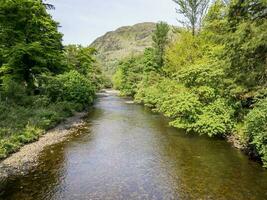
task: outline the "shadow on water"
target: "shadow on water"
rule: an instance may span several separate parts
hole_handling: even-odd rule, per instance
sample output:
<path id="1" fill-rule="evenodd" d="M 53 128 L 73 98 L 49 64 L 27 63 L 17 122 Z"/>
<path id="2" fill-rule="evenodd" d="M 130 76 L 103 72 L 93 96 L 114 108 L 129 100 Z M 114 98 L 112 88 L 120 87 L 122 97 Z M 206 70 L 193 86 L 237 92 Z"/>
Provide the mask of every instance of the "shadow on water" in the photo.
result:
<path id="1" fill-rule="evenodd" d="M 239 151 L 233 148 L 229 144 L 222 140 L 186 134 L 182 131 L 169 127 L 168 122 L 165 118 L 139 105 L 132 104 L 126 99 L 111 95 L 99 98 L 94 107 L 88 114 L 85 126 L 78 128 L 68 140 L 59 144 L 46 148 L 39 157 L 39 165 L 29 174 L 11 178 L 5 187 L 3 199 L 21 200 L 42 199 L 46 200 L 55 199 L 117 199 L 214 199 L 249 200 L 267 199 L 267 172 L 258 163 L 251 161 Z"/>

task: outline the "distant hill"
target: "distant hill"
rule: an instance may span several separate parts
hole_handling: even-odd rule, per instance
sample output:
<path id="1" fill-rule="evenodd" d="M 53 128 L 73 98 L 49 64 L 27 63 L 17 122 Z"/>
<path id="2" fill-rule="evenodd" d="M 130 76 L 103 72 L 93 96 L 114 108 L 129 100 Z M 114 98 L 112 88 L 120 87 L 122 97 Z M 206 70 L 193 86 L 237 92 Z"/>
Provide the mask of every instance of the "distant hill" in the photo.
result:
<path id="1" fill-rule="evenodd" d="M 146 47 L 152 47 L 152 34 L 156 27 L 156 23 L 145 22 L 147 23 L 142 23 L 131 26 L 122 27 L 114 31 L 108 32 L 105 35 L 98 38 L 90 45 L 94 47 L 98 50 L 98 58 L 104 72 L 108 75 L 112 75 L 114 72 L 119 60 L 132 55 L 137 55 L 142 53 Z"/>

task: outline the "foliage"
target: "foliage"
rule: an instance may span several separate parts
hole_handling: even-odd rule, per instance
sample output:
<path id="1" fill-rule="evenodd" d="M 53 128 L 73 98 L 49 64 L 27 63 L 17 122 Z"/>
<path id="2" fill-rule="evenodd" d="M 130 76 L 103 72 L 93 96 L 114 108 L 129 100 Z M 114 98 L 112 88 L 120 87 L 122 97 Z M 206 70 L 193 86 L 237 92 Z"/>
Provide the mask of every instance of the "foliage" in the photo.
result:
<path id="1" fill-rule="evenodd" d="M 135 94 L 137 87 L 138 82 L 142 80 L 142 74 L 140 74 L 140 71 L 143 71 L 143 65 L 142 60 L 138 57 L 134 58 L 131 58 L 121 62 L 118 67 L 118 69 L 113 78 L 113 83 L 115 88 L 121 90 L 122 94 L 128 96 L 132 96 Z"/>
<path id="2" fill-rule="evenodd" d="M 256 104 L 254 109 L 250 111 L 245 120 L 245 129 L 250 139 L 251 144 L 255 146 L 257 150 L 261 157 L 263 163 L 266 168 L 267 166 L 267 122 L 266 124 L 267 118 L 267 99 L 264 99 Z"/>
<path id="3" fill-rule="evenodd" d="M 186 68 L 182 69 L 177 76 L 180 81 L 186 85 L 184 86 L 191 87 L 196 87 L 201 91 L 205 90 L 205 88 L 209 87 L 219 92 L 220 89 L 223 89 L 224 85 L 223 81 L 225 77 L 224 71 L 222 69 L 218 68 L 218 63 L 216 63 L 217 65 L 206 63 L 208 64 L 201 64 L 191 65 Z"/>
<path id="4" fill-rule="evenodd" d="M 227 3 L 221 0 L 216 0 L 210 7 L 208 12 L 204 18 L 203 21 L 203 28 L 201 33 L 199 34 L 203 35 L 209 40 L 216 42 L 216 45 L 224 43 L 225 35 L 224 35 L 227 31 L 227 21 L 228 9 Z"/>
<path id="5" fill-rule="evenodd" d="M 163 53 L 164 63 L 161 70 L 155 70 L 155 56 L 160 59 L 155 46 L 146 50 L 141 58 L 142 62 L 127 64 L 119 68 L 116 75 L 118 89 L 132 95 L 137 103 L 142 103 L 155 111 L 160 112 L 171 119 L 170 125 L 184 129 L 188 132 L 202 134 L 210 136 L 226 136 L 231 134 L 231 138 L 235 138 L 242 142 L 242 147 L 251 145 L 255 148 L 262 160 L 265 167 L 267 167 L 267 136 L 266 132 L 267 110 L 266 72 L 267 32 L 266 10 L 267 2 L 263 0 L 234 0 L 230 1 L 216 0 L 210 7 L 207 14 L 203 15 L 208 1 L 175 1 L 179 6 L 178 11 L 186 16 L 193 33 L 182 29 L 178 30 L 176 39 L 170 42 Z M 196 30 L 200 33 L 195 34 Z"/>
<path id="6" fill-rule="evenodd" d="M 75 70 L 82 74 L 88 75 L 93 69 L 93 66 L 95 62 L 95 58 L 94 57 L 96 53 L 96 51 L 94 48 L 88 47 L 83 47 L 80 45 L 69 45 L 64 47 L 65 57 L 66 55 L 66 60 L 68 65 L 71 70 Z"/>
<path id="7" fill-rule="evenodd" d="M 261 86 L 265 84 L 267 79 L 266 68 L 266 62 L 267 40 L 266 42 L 267 34 L 267 23 L 266 19 L 255 19 L 253 20 L 241 21 L 232 28 L 227 40 L 225 51 L 226 56 L 229 64 L 227 68 L 228 75 L 234 79 L 237 84 L 242 85 L 252 90 L 254 87 Z M 234 20 L 230 18 L 229 20 Z M 235 75 L 233 78 L 233 74 Z"/>
<path id="8" fill-rule="evenodd" d="M 197 61 L 203 57 L 203 52 L 205 52 L 203 43 L 205 42 L 198 37 L 194 37 L 186 31 L 181 31 L 178 36 L 176 40 L 170 44 L 166 50 L 165 57 L 166 63 L 163 69 L 169 76 L 175 76 L 182 68 L 186 68 L 189 65 L 197 63 L 195 62 Z"/>
<path id="9" fill-rule="evenodd" d="M 233 130 L 234 122 L 232 116 L 233 118 L 233 109 L 229 106 L 228 106 L 226 101 L 223 99 L 217 99 L 203 108 L 201 114 L 197 116 L 198 119 L 195 124 L 192 125 L 192 130 L 198 133 L 203 134 L 207 134 L 208 136 L 221 135 L 228 134 L 232 132 Z"/>
<path id="10" fill-rule="evenodd" d="M 202 20 L 206 12 L 209 5 L 210 0 L 173 0 L 178 6 L 178 7 L 176 10 L 178 14 L 182 14 L 183 15 L 185 19 L 184 20 L 180 20 L 181 23 L 186 26 L 192 31 L 192 35 L 194 36 L 199 29 L 200 29 L 202 24 Z"/>
<path id="11" fill-rule="evenodd" d="M 172 119 L 171 125 L 175 127 L 184 129 L 188 131 L 188 132 L 192 131 L 196 132 L 200 134 L 206 134 L 210 136 L 222 135 L 230 133 L 234 125 L 232 118 L 233 116 L 233 109 L 229 106 L 225 100 L 221 99 L 209 100 L 209 104 L 201 99 L 201 95 L 190 90 L 182 84 L 178 84 L 174 81 L 166 79 L 158 83 L 145 88 L 139 89 L 135 97 L 138 103 L 143 102 L 147 106 L 154 108 L 155 111 L 160 112 Z"/>
<path id="12" fill-rule="evenodd" d="M 47 130 L 53 127 L 62 121 L 67 117 L 71 116 L 76 110 L 82 110 L 81 106 L 74 103 L 68 102 L 59 102 L 53 103 L 45 96 L 36 96 L 32 98 L 32 104 L 25 106 L 16 104 L 12 104 L 4 102 L 0 102 L 0 112 L 1 110 L 0 119 L 0 159 L 3 158 L 16 151 L 23 145 L 36 140 Z"/>
<path id="13" fill-rule="evenodd" d="M 0 74 L 5 77 L 8 76 L 17 81 L 25 84 L 30 91 L 38 85 L 38 76 L 42 73 L 47 72 L 54 73 L 58 73 L 62 71 L 62 43 L 61 45 L 62 35 L 57 30 L 58 25 L 46 11 L 45 7 L 41 1 L 29 0 L 16 0 L 12 1 L 6 0 L 2 0 L 0 6 L 0 46 L 2 54 L 2 65 L 0 69 Z"/>
<path id="14" fill-rule="evenodd" d="M 81 104 L 84 106 L 89 105 L 93 102 L 94 98 L 95 89 L 93 85 L 83 76 L 76 71 L 70 71 L 70 72 L 60 75 L 56 77 L 50 78 L 46 86 L 45 85 L 45 90 L 48 96 L 49 97 L 53 100 L 67 101 L 76 103 Z"/>
<path id="15" fill-rule="evenodd" d="M 0 6 L 0 112 L 0 159 L 4 158 L 16 151 L 25 144 L 36 140 L 47 130 L 53 127 L 77 111 L 81 111 L 91 105 L 95 97 L 96 90 L 101 88 L 107 82 L 102 75 L 95 58 L 96 51 L 92 48 L 73 45 L 68 46 L 64 48 L 61 42 L 62 38 L 62 34 L 57 31 L 58 23 L 53 20 L 46 10 L 46 8 L 54 8 L 49 4 L 47 4 L 40 0 L 2 0 Z"/>
<path id="16" fill-rule="evenodd" d="M 78 72 L 82 75 L 89 79 L 92 84 L 98 89 L 102 88 L 102 87 L 111 84 L 109 83 L 108 82 L 108 78 L 103 75 L 98 64 L 96 60 L 96 56 L 97 52 L 94 48 L 90 47 L 83 47 L 79 45 L 69 45 L 64 48 L 64 52 L 66 59 L 66 63 L 70 70 L 74 70 Z"/>
<path id="17" fill-rule="evenodd" d="M 156 71 L 157 67 L 157 62 L 156 64 L 154 57 L 155 59 L 155 52 L 153 48 L 149 48 L 145 49 L 143 57 L 144 73 L 150 72 L 152 71 Z"/>
<path id="18" fill-rule="evenodd" d="M 99 62 L 101 69 L 105 75 L 111 78 L 114 73 L 115 73 L 120 60 L 122 60 L 132 56 L 133 57 L 138 56 L 143 53 L 144 49 L 151 47 L 153 43 L 152 39 L 151 34 L 156 28 L 156 24 L 151 22 L 146 22 L 144 23 L 139 23 L 132 26 L 125 26 L 121 27 L 114 31 L 109 32 L 102 36 L 96 39 L 91 45 L 93 47 L 97 50 L 97 58 Z"/>
<path id="19" fill-rule="evenodd" d="M 153 58 L 158 70 L 164 65 L 164 55 L 166 47 L 168 43 L 168 34 L 170 29 L 168 24 L 164 22 L 160 22 L 156 24 L 156 29 L 154 32 L 152 36 L 154 49 L 154 58 Z"/>

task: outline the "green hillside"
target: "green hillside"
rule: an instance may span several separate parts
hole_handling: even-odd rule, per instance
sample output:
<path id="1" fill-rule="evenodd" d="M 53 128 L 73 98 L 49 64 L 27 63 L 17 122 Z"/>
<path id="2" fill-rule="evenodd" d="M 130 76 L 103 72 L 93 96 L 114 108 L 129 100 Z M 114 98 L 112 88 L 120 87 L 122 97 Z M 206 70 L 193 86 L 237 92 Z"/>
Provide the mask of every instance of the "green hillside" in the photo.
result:
<path id="1" fill-rule="evenodd" d="M 96 39 L 91 45 L 97 49 L 99 61 L 102 67 L 104 72 L 105 72 L 109 75 L 114 73 L 116 65 L 118 61 L 126 57 L 139 54 L 143 52 L 145 48 L 152 46 L 152 38 L 151 36 L 156 27 L 156 23 L 146 22 L 147 23 L 142 23 L 131 26 L 122 27 L 114 31 L 108 32 L 103 36 Z"/>

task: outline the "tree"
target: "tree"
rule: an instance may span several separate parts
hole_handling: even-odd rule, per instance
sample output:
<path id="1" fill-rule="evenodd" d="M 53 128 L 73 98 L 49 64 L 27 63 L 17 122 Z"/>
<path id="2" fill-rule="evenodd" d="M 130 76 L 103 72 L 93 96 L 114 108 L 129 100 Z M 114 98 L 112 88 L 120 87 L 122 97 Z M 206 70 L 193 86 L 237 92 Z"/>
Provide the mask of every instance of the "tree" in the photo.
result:
<path id="1" fill-rule="evenodd" d="M 48 0 L 43 0 L 43 5 L 48 9 L 55 9 L 55 6 L 54 5 L 49 3 L 44 3 Z"/>
<path id="2" fill-rule="evenodd" d="M 69 67 L 73 70 L 75 70 L 84 75 L 87 75 L 93 72 L 95 66 L 94 65 L 96 61 L 95 58 L 96 51 L 94 48 L 88 47 L 83 47 L 80 45 L 69 45 L 64 48 L 66 60 Z"/>
<path id="3" fill-rule="evenodd" d="M 194 64 L 203 57 L 206 48 L 203 48 L 203 44 L 207 42 L 200 39 L 202 38 L 198 37 L 194 37 L 190 32 L 186 31 L 181 31 L 179 34 L 179 38 L 178 38 L 169 45 L 168 46 L 165 53 L 165 64 L 163 68 L 164 72 L 170 77 L 174 77 L 179 74 L 179 72 L 183 69 L 187 69 L 187 67 Z"/>
<path id="4" fill-rule="evenodd" d="M 154 43 L 153 46 L 154 46 L 155 54 L 155 62 L 158 68 L 161 68 L 164 64 L 164 55 L 166 47 L 168 43 L 168 34 L 170 29 L 168 24 L 164 22 L 161 22 L 157 24 L 156 29 L 154 33 L 152 38 Z"/>
<path id="5" fill-rule="evenodd" d="M 116 72 L 113 78 L 113 81 L 115 88 L 120 90 L 123 95 L 129 96 L 133 96 L 136 92 L 138 83 L 142 80 L 143 74 L 144 69 L 142 56 L 136 56 L 138 57 L 133 57 L 127 58 L 120 62 Z"/>
<path id="6" fill-rule="evenodd" d="M 267 1 L 265 0 L 235 0 L 237 1 L 232 1 L 230 4 L 229 14 L 229 18 L 228 18 L 231 23 L 231 25 L 235 26 L 236 24 L 240 23 L 245 20 L 251 20 L 253 21 L 261 19 L 266 19 L 267 15 L 266 9 L 267 3 Z"/>
<path id="7" fill-rule="evenodd" d="M 225 46 L 225 58 L 228 62 L 227 72 L 235 81 L 239 85 L 251 91 L 260 87 L 266 87 L 267 75 L 266 69 L 267 55 L 266 56 L 267 48 L 267 41 L 266 43 L 267 33 L 266 9 L 267 3 L 265 0 L 239 0 L 231 2 L 227 20 L 228 20 L 229 30 L 225 38 L 226 43 Z"/>
<path id="8" fill-rule="evenodd" d="M 65 59 L 67 63 L 67 65 L 70 70 L 74 70 L 78 72 L 82 75 L 83 75 L 95 85 L 95 86 L 100 87 L 103 85 L 106 80 L 102 73 L 100 69 L 100 67 L 96 61 L 95 56 L 97 52 L 94 48 L 90 47 L 83 47 L 80 45 L 66 45 L 64 49 L 65 55 Z"/>
<path id="9" fill-rule="evenodd" d="M 155 71 L 157 67 L 157 64 L 155 62 L 155 52 L 154 48 L 146 48 L 144 52 L 143 58 L 144 72 L 147 73 L 152 72 L 150 71 Z"/>
<path id="10" fill-rule="evenodd" d="M 217 45 L 219 44 L 223 44 L 225 39 L 225 34 L 227 34 L 228 28 L 227 16 L 228 14 L 228 5 L 225 0 L 216 0 L 210 7 L 203 21 L 201 35 L 205 35 L 206 39 L 213 43 Z"/>
<path id="11" fill-rule="evenodd" d="M 56 74 L 62 72 L 63 68 L 62 61 L 63 56 L 62 34 L 58 32 L 58 25 L 47 12 L 45 6 L 41 0 L 2 0 L 0 6 L 0 42 L 1 64 L 0 68 L 1 78 L 10 78 L 20 83 L 23 83 L 31 92 L 38 84 L 38 76 L 44 73 L 49 73 Z"/>
<path id="12" fill-rule="evenodd" d="M 180 20 L 178 21 L 187 27 L 192 30 L 192 34 L 195 35 L 197 31 L 201 29 L 201 26 L 203 18 L 207 11 L 209 4 L 210 0 L 173 0 L 177 5 L 178 3 L 178 8 L 176 9 L 177 13 L 182 15 L 186 18 L 184 20 Z"/>

